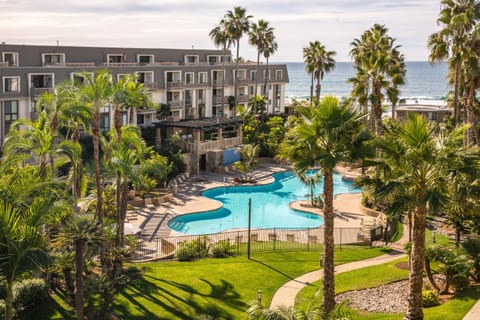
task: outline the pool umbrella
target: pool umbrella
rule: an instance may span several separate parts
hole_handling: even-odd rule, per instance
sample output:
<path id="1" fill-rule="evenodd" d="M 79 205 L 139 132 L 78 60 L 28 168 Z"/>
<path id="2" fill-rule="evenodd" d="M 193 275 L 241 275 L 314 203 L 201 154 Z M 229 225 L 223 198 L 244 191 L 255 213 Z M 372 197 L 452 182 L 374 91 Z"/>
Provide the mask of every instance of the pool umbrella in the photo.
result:
<path id="1" fill-rule="evenodd" d="M 132 235 L 137 234 L 142 231 L 141 230 L 141 229 L 134 225 L 130 223 L 124 223 L 124 234 L 127 235 Z"/>

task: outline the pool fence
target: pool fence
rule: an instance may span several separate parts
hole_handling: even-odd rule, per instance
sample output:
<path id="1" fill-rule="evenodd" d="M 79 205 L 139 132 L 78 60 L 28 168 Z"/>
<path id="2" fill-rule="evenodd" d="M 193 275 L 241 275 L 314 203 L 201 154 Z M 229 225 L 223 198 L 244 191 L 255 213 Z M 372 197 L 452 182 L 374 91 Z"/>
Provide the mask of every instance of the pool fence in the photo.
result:
<path id="1" fill-rule="evenodd" d="M 231 254 L 246 254 L 249 246 L 251 252 L 288 251 L 320 251 L 322 247 L 324 235 L 324 227 L 317 228 L 297 229 L 278 228 L 268 229 L 250 229 L 250 239 L 248 239 L 248 229 L 241 229 L 212 234 L 200 235 L 180 235 L 164 237 L 139 237 L 137 246 L 130 258 L 131 261 L 138 262 L 174 259 L 176 250 L 182 243 L 196 241 L 202 241 L 207 248 L 221 242 L 229 244 Z M 371 245 L 373 241 L 379 240 L 383 238 L 383 227 L 367 226 L 360 227 L 343 227 L 334 229 L 334 242 L 336 246 L 349 245 Z M 200 258 L 203 252 L 197 252 Z"/>

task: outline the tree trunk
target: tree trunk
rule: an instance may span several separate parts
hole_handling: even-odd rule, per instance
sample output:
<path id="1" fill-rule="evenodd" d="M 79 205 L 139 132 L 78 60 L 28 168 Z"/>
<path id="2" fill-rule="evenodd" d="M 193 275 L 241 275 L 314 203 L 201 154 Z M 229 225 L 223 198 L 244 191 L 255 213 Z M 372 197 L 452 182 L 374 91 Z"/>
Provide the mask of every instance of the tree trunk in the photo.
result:
<path id="1" fill-rule="evenodd" d="M 325 312 L 329 312 L 333 310 L 335 306 L 334 293 L 335 293 L 334 280 L 334 227 L 333 204 L 333 170 L 329 168 L 325 169 L 324 178 L 324 264 L 323 269 L 324 273 L 323 280 L 323 307 Z"/>
<path id="2" fill-rule="evenodd" d="M 221 91 L 222 97 L 222 113 L 225 107 L 225 67 L 226 48 L 224 45 L 223 50 L 222 69 L 222 93 Z M 236 117 L 236 113 L 234 113 L 233 116 L 234 119 Z M 200 114 L 199 117 L 200 119 Z"/>
<path id="3" fill-rule="evenodd" d="M 473 85 L 470 85 L 469 88 L 468 96 L 466 106 L 466 122 L 471 125 L 470 126 L 467 131 L 466 134 L 466 147 L 472 146 L 473 142 L 474 130 L 476 130 L 475 115 L 474 117 L 473 105 L 474 101 L 475 89 Z"/>
<path id="4" fill-rule="evenodd" d="M 84 257 L 84 253 L 86 248 L 85 243 L 83 239 L 79 239 L 75 241 L 75 286 L 75 311 L 77 319 L 84 320 L 84 285 L 83 273 Z"/>
<path id="5" fill-rule="evenodd" d="M 375 131 L 376 135 L 378 136 L 382 136 L 383 132 L 382 117 L 381 95 L 380 88 L 378 85 L 374 85 L 373 90 L 374 88 L 374 102 L 372 108 L 374 113 Z"/>
<path id="6" fill-rule="evenodd" d="M 7 291 L 5 301 L 5 320 L 11 320 L 13 317 L 13 298 L 14 300 L 13 291 L 14 280 L 12 279 L 8 279 L 7 282 Z"/>
<path id="7" fill-rule="evenodd" d="M 266 108 L 268 114 L 269 110 L 268 112 L 269 105 L 269 96 L 268 83 L 270 75 L 269 68 L 269 64 L 268 59 L 267 57 L 266 64 L 266 73 L 264 86 L 264 90 L 266 101 Z"/>
<path id="8" fill-rule="evenodd" d="M 457 62 L 455 66 L 454 77 L 454 104 L 453 109 L 454 107 L 453 118 L 453 126 L 455 126 L 458 122 L 458 117 L 459 113 L 458 106 L 458 90 L 459 82 L 460 64 Z"/>
<path id="9" fill-rule="evenodd" d="M 94 158 L 94 163 L 95 177 L 97 192 L 97 201 L 96 216 L 98 221 L 99 231 L 99 236 L 103 238 L 103 228 L 104 224 L 103 209 L 103 183 L 101 175 L 100 164 L 99 148 L 100 120 L 100 113 L 98 107 L 94 112 L 93 116 L 92 127 L 93 148 Z M 105 245 L 103 241 L 100 246 L 100 260 L 102 268 L 102 273 L 105 274 L 107 273 L 107 265 L 106 260 Z"/>
<path id="10" fill-rule="evenodd" d="M 313 105 L 313 88 L 314 78 L 314 74 L 312 71 L 311 78 L 310 93 L 310 105 Z"/>
<path id="11" fill-rule="evenodd" d="M 422 307 L 422 298 L 423 274 L 425 259 L 425 239 L 426 217 L 427 208 L 425 203 L 421 203 L 420 196 L 417 196 L 418 204 L 413 219 L 413 237 L 411 255 L 408 296 L 408 305 L 406 314 L 404 320 L 422 320 L 424 319 Z"/>
<path id="12" fill-rule="evenodd" d="M 255 77 L 255 81 L 254 96 L 255 97 L 254 104 L 254 111 L 256 114 L 257 110 L 257 96 L 258 78 L 258 71 L 260 60 L 260 51 L 258 51 L 257 54 L 257 60 Z"/>
<path id="13" fill-rule="evenodd" d="M 318 74 L 316 78 L 317 78 L 316 81 L 317 85 L 316 83 L 316 97 L 317 101 L 320 101 L 321 83 L 320 85 L 320 72 L 318 72 Z"/>
<path id="14" fill-rule="evenodd" d="M 439 293 L 440 289 L 435 280 L 432 273 L 431 269 L 430 260 L 427 258 L 425 258 L 425 272 L 428 279 L 430 283 L 437 293 Z"/>
<path id="15" fill-rule="evenodd" d="M 237 97 L 237 86 L 238 74 L 239 56 L 239 45 L 240 39 L 237 40 L 236 57 L 236 65 L 234 80 L 233 78 L 234 84 L 234 105 L 233 112 L 236 116 Z"/>

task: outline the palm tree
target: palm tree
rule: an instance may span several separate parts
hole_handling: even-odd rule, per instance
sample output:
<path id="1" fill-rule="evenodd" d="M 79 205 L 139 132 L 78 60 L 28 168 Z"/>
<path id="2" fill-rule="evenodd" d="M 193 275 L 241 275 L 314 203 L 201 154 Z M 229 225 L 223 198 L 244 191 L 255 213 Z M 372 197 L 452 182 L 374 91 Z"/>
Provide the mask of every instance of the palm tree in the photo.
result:
<path id="1" fill-rule="evenodd" d="M 38 223 L 40 220 L 38 211 L 33 208 L 30 210 L 21 211 L 13 206 L 12 204 L 0 199 L 0 274 L 6 281 L 7 285 L 5 303 L 5 319 L 8 320 L 12 319 L 13 311 L 13 286 L 15 281 L 22 272 L 34 269 L 47 264 L 46 244 L 44 236 L 40 230 Z"/>
<path id="2" fill-rule="evenodd" d="M 301 118 L 295 127 L 289 130 L 280 148 L 280 157 L 292 162 L 296 172 L 303 173 L 318 166 L 324 174 L 324 187 L 323 191 L 324 201 L 324 253 L 323 307 L 326 312 L 333 310 L 335 305 L 334 296 L 334 242 L 333 195 L 334 191 L 333 178 L 333 171 L 335 167 L 345 161 L 349 161 L 362 154 L 359 150 L 367 148 L 364 143 L 367 137 L 361 133 L 362 128 L 360 115 L 350 107 L 339 105 L 338 99 L 331 97 L 326 97 L 320 101 L 316 101 L 313 105 L 306 105 L 299 109 L 301 113 Z"/>
<path id="3" fill-rule="evenodd" d="M 221 19 L 218 25 L 210 31 L 209 35 L 213 41 L 215 46 L 222 47 L 222 54 L 223 52 L 222 61 L 222 110 L 225 106 L 225 74 L 226 72 L 225 67 L 226 57 L 227 51 L 229 51 L 233 41 L 229 36 L 228 26 L 227 25 L 225 19 Z"/>
<path id="4" fill-rule="evenodd" d="M 256 72 L 254 94 L 255 98 L 257 96 L 258 82 L 258 70 L 260 62 L 260 55 L 262 54 L 269 53 L 275 38 L 274 35 L 274 28 L 270 27 L 268 22 L 260 18 L 257 23 L 253 23 L 250 27 L 249 36 L 249 44 L 257 48 L 257 55 Z M 267 67 L 265 81 L 268 77 L 268 65 Z M 267 91 L 265 91 L 266 96 L 268 101 Z M 253 109 L 256 110 L 256 102 Z"/>
<path id="5" fill-rule="evenodd" d="M 458 99 L 461 65 L 464 59 L 463 54 L 468 49 L 469 43 L 468 39 L 475 30 L 480 18 L 480 3 L 475 0 L 442 0 L 440 4 L 441 8 L 439 17 L 436 22 L 441 26 L 441 30 L 430 35 L 428 41 L 428 46 L 431 50 L 429 58 L 430 62 L 441 61 L 448 60 L 449 67 L 453 72 L 454 96 L 453 107 L 454 111 L 453 122 L 455 124 L 459 121 L 460 111 L 459 113 Z"/>
<path id="6" fill-rule="evenodd" d="M 100 131 L 100 121 L 101 109 L 107 106 L 112 101 L 113 85 L 113 80 L 111 75 L 108 71 L 104 70 L 93 76 L 87 73 L 84 74 L 85 82 L 80 91 L 80 101 L 91 109 L 92 117 L 91 129 L 93 141 L 94 165 L 96 187 L 97 201 L 96 217 L 97 217 L 101 234 L 102 235 L 104 222 L 103 207 L 103 181 L 100 166 L 100 144 L 99 140 L 101 132 Z M 107 268 L 105 252 L 104 248 L 102 246 L 100 254 L 102 269 L 103 274 L 107 272 L 106 268 Z"/>
<path id="7" fill-rule="evenodd" d="M 238 73 L 238 67 L 240 58 L 239 53 L 240 40 L 244 34 L 249 31 L 251 15 L 246 15 L 246 9 L 239 6 L 235 6 L 232 10 L 228 10 L 223 19 L 227 30 L 227 36 L 229 40 L 235 43 L 236 49 L 236 61 L 234 81 L 234 92 L 235 102 L 234 107 L 233 114 L 236 114 L 237 97 Z"/>
<path id="8" fill-rule="evenodd" d="M 307 73 L 312 74 L 311 95 L 311 102 L 313 97 L 313 79 L 316 78 L 316 99 L 320 101 L 321 84 L 321 80 L 323 80 L 324 74 L 333 71 L 335 65 L 335 61 L 333 57 L 336 53 L 335 51 L 327 51 L 325 46 L 318 41 L 309 42 L 309 46 L 303 49 L 303 56 Z"/>
<path id="9" fill-rule="evenodd" d="M 413 228 L 409 284 L 408 308 L 405 319 L 412 320 L 418 320 L 423 319 L 422 304 L 422 290 L 425 247 L 425 232 L 427 211 L 435 212 L 447 202 L 449 179 L 456 171 L 466 169 L 462 163 L 464 158 L 463 137 L 466 127 L 456 129 L 451 133 L 438 132 L 437 128 L 419 115 L 412 115 L 406 122 L 395 124 L 386 128 L 385 136 L 376 138 L 375 145 L 378 157 L 371 162 L 375 169 L 370 175 L 359 181 L 359 185 L 368 186 L 378 200 L 386 199 L 393 203 L 398 203 L 397 208 L 402 211 L 412 212 Z"/>
<path id="10" fill-rule="evenodd" d="M 74 274 L 75 294 L 75 312 L 78 319 L 84 319 L 84 275 L 85 257 L 89 243 L 94 241 L 98 241 L 97 234 L 97 228 L 94 215 L 88 214 L 78 214 L 73 212 L 61 223 L 61 231 L 54 244 L 60 248 L 66 249 L 70 247 L 73 248 L 74 256 L 75 276 Z"/>
<path id="11" fill-rule="evenodd" d="M 353 58 L 354 67 L 357 71 L 357 81 L 349 80 L 355 84 L 352 93 L 353 98 L 359 97 L 360 102 L 370 101 L 371 105 L 371 115 L 370 119 L 371 123 L 372 131 L 379 135 L 383 133 L 382 122 L 382 104 L 385 95 L 389 97 L 393 109 L 397 101 L 399 93 L 398 87 L 404 83 L 406 69 L 404 61 L 404 57 L 399 51 L 399 46 L 395 45 L 395 40 L 387 35 L 388 29 L 383 25 L 375 24 L 373 27 L 363 33 L 359 39 L 355 39 L 351 44 L 352 48 L 349 55 Z"/>

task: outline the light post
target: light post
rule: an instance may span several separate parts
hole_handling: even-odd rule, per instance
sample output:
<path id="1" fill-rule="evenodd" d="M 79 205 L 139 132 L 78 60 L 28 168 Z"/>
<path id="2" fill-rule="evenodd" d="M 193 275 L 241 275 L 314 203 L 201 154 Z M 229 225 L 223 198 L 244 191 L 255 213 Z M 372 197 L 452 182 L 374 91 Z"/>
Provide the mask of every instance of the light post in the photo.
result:
<path id="1" fill-rule="evenodd" d="M 250 239 L 251 235 L 251 198 L 249 198 L 248 205 L 248 227 L 247 238 L 248 236 L 247 245 L 247 257 L 249 261 L 250 259 L 251 241 Z"/>
<path id="2" fill-rule="evenodd" d="M 259 305 L 261 305 L 262 297 L 262 290 L 258 290 L 257 293 L 257 300 Z"/>

